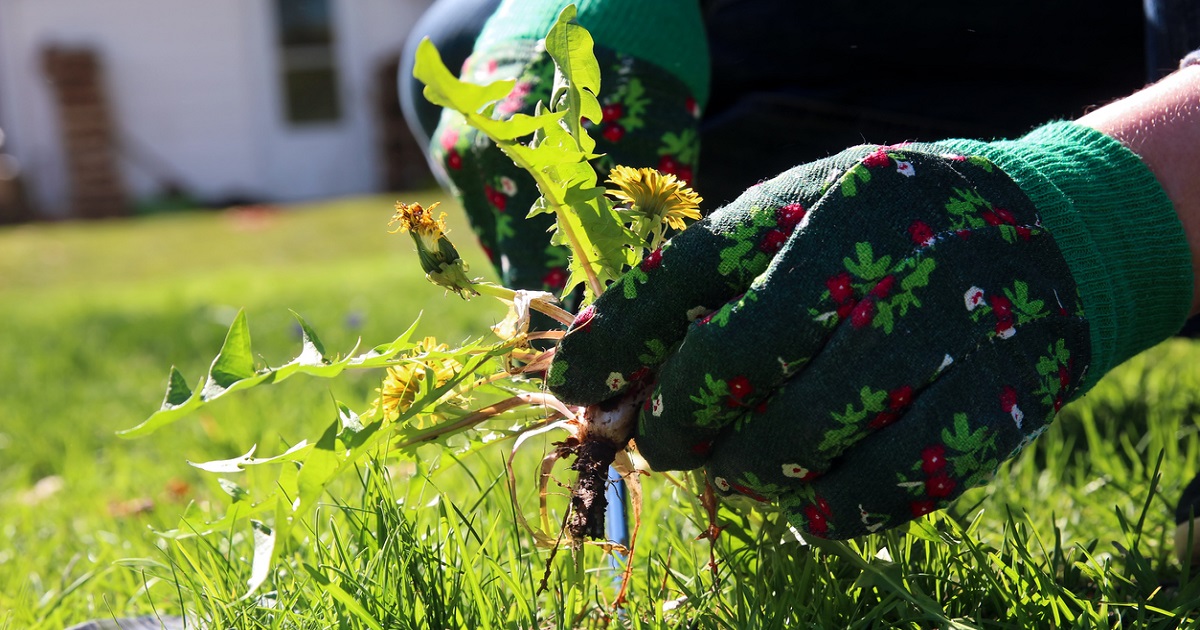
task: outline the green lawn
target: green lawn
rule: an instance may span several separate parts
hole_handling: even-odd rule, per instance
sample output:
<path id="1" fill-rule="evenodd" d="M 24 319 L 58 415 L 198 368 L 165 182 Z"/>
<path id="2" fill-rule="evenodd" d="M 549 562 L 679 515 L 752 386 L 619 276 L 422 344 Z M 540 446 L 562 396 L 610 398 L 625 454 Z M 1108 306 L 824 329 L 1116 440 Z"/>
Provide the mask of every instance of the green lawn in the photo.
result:
<path id="1" fill-rule="evenodd" d="M 1200 583 L 1170 558 L 1170 508 L 1200 460 L 1200 344 L 1175 340 L 1131 361 L 1066 410 L 1051 430 L 987 487 L 971 491 L 948 513 L 909 530 L 816 549 L 798 541 L 775 514 L 723 508 L 717 583 L 711 580 L 708 543 L 694 540 L 707 524 L 687 494 L 659 474 L 647 479 L 646 530 L 637 554 L 630 606 L 619 618 L 609 615 L 613 576 L 600 552 L 589 549 L 575 566 L 565 551 L 556 558 L 548 592 L 536 594 L 547 559 L 514 524 L 501 463 L 506 443 L 468 454 L 427 446 L 416 460 L 395 458 L 362 467 L 328 494 L 258 593 L 243 600 L 253 555 L 252 529 L 244 521 L 218 535 L 173 542 L 153 532 L 191 525 L 220 516 L 229 502 L 216 478 L 186 463 L 235 457 L 257 443 L 260 456 L 279 452 L 333 420 L 332 398 L 360 405 L 370 399 L 377 376 L 363 375 L 330 382 L 301 378 L 222 401 L 145 439 L 121 440 L 113 432 L 137 424 L 158 406 L 171 364 L 194 380 L 204 373 L 237 309 L 246 309 L 262 361 L 276 366 L 295 354 L 299 340 L 288 308 L 305 316 L 331 350 L 348 351 L 361 335 L 367 346 L 391 340 L 423 312 L 419 333 L 452 343 L 481 334 L 504 313 L 498 303 L 461 301 L 424 281 L 408 238 L 385 233 L 393 199 L 380 196 L 267 212 L 187 213 L 117 222 L 25 226 L 0 230 L 0 628 L 59 628 L 93 617 L 185 613 L 216 619 L 218 627 L 555 627 L 626 625 L 637 627 L 937 627 L 1107 627 L 1119 624 L 1183 627 L 1200 618 Z M 475 272 L 487 269 L 461 220 L 451 232 Z M 245 487 L 270 484 L 274 471 L 252 470 L 235 477 Z M 533 452 L 522 484 L 533 514 Z M 431 201 L 431 192 L 407 200 Z"/>

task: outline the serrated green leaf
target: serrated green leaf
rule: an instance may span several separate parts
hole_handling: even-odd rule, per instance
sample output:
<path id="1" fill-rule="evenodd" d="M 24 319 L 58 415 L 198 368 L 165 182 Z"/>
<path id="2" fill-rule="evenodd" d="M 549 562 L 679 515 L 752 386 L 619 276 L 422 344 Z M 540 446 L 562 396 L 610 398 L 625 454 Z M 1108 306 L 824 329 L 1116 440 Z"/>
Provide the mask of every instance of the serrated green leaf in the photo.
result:
<path id="1" fill-rule="evenodd" d="M 413 75 L 425 85 L 423 92 L 425 98 L 433 104 L 463 112 L 479 112 L 487 105 L 504 98 L 515 87 L 516 80 L 499 81 L 482 86 L 461 81 L 448 70 L 442 60 L 439 52 L 427 36 L 419 44 L 415 55 Z"/>
<path id="2" fill-rule="evenodd" d="M 188 385 L 185 378 L 182 374 L 176 367 L 172 366 L 168 381 L 168 386 L 161 409 L 170 409 L 178 406 L 186 402 L 194 394 Z"/>
<path id="3" fill-rule="evenodd" d="M 343 432 L 354 433 L 362 431 L 364 427 L 358 414 L 342 403 L 337 402 L 339 420 L 341 424 Z"/>
<path id="4" fill-rule="evenodd" d="M 246 467 L 262 465 L 282 461 L 296 461 L 302 459 L 303 453 L 311 447 L 306 440 L 302 440 L 281 454 L 266 458 L 253 458 L 257 446 L 252 446 L 250 450 L 242 456 L 225 460 L 215 460 L 207 462 L 197 463 L 189 461 L 187 463 L 192 466 L 213 473 L 233 473 L 242 472 Z"/>
<path id="5" fill-rule="evenodd" d="M 546 50 L 556 64 L 561 82 L 566 88 L 567 105 L 571 114 L 565 119 L 571 134 L 584 152 L 591 152 L 596 144 L 582 127 L 581 119 L 585 118 L 594 122 L 600 122 L 602 115 L 598 99 L 601 77 L 599 65 L 593 53 L 594 42 L 587 30 L 573 22 L 576 15 L 575 5 L 568 5 L 561 13 L 546 37 Z"/>
<path id="6" fill-rule="evenodd" d="M 515 114 L 510 118 L 503 120 L 497 120 L 483 114 L 468 116 L 472 126 L 495 139 L 511 141 L 528 136 L 538 130 L 555 123 L 562 117 L 562 113 L 555 113 L 551 112 L 537 116 L 531 116 L 524 114 Z"/>
<path id="7" fill-rule="evenodd" d="M 216 460 L 199 463 L 188 461 L 188 464 L 192 466 L 208 472 L 219 473 L 228 473 L 241 472 L 245 469 L 242 466 L 253 460 L 253 455 L 258 445 L 253 445 L 246 453 L 238 457 L 224 460 Z"/>
<path id="8" fill-rule="evenodd" d="M 300 326 L 302 333 L 302 351 L 300 355 L 294 359 L 294 362 L 306 365 L 322 365 L 328 363 L 325 354 L 325 350 L 323 345 L 316 333 L 302 317 L 294 311 L 290 311 Z"/>
<path id="9" fill-rule="evenodd" d="M 268 368 L 256 373 L 252 371 L 246 376 L 237 380 L 227 381 L 225 386 L 210 386 L 214 381 L 213 377 L 208 378 L 208 384 L 203 389 L 192 392 L 190 397 L 169 407 L 164 406 L 140 424 L 132 428 L 117 432 L 119 436 L 127 438 L 140 437 L 181 419 L 193 411 L 230 392 L 251 388 L 260 385 L 277 383 L 297 374 L 305 374 L 321 378 L 334 378 L 347 369 L 366 369 L 387 366 L 396 355 L 413 347 L 409 340 L 415 331 L 418 322 L 414 322 L 402 335 L 392 342 L 378 346 L 363 354 L 338 360 L 314 364 L 305 360 L 304 348 L 299 357 L 279 368 Z M 244 315 L 239 314 L 230 330 L 222 354 L 231 347 L 230 339 L 234 340 L 232 356 L 252 356 L 249 344 L 249 335 Z M 223 368 L 223 378 L 234 373 L 229 368 L 238 368 L 233 359 L 228 359 Z M 172 399 L 171 387 L 178 385 L 173 374 L 166 398 Z M 224 360 L 220 354 L 213 365 Z M 179 389 L 174 394 L 177 401 Z"/>
<path id="10" fill-rule="evenodd" d="M 232 480 L 220 477 L 217 481 L 222 490 L 231 497 L 234 504 L 239 503 L 249 499 L 249 492 Z"/>
<path id="11" fill-rule="evenodd" d="M 215 397 L 238 381 L 253 377 L 255 373 L 248 323 L 244 310 L 239 310 L 227 333 L 223 346 L 211 366 L 208 380 L 201 395 L 205 397 Z"/>
<path id="12" fill-rule="evenodd" d="M 374 443 L 376 435 L 383 426 L 383 421 L 379 420 L 362 426 L 358 431 L 352 432 L 344 432 L 340 438 L 347 448 L 351 450 L 348 461 L 356 461 L 358 457 L 358 453 L 363 450 L 368 446 Z"/>
<path id="13" fill-rule="evenodd" d="M 597 184 L 597 176 L 589 161 L 599 156 L 594 154 L 595 143 L 581 123 L 584 117 L 598 121 L 602 115 L 596 95 L 600 84 L 600 67 L 594 56 L 591 36 L 580 26 L 572 23 L 574 6 L 565 8 L 547 38 L 547 49 L 557 65 L 559 83 L 554 91 L 562 99 L 549 104 L 553 112 L 541 105 L 534 116 L 518 115 L 509 120 L 491 119 L 492 102 L 505 96 L 512 85 L 486 89 L 461 82 L 446 69 L 431 42 L 423 41 L 418 48 L 413 76 L 426 83 L 426 91 L 434 103 L 459 111 L 470 125 L 488 136 L 517 166 L 531 173 L 544 199 L 533 205 L 530 215 L 553 211 L 557 220 L 551 243 L 568 246 L 572 252 L 564 294 L 593 275 L 602 287 L 619 277 L 624 268 L 633 264 L 635 236 L 626 229 Z M 515 140 L 533 133 L 533 141 L 524 145 Z M 591 285 L 584 301 L 595 298 Z"/>
<path id="14" fill-rule="evenodd" d="M 491 117 L 495 102 L 506 97 L 515 85 L 515 80 L 497 81 L 483 86 L 459 80 L 445 66 L 435 46 L 426 37 L 419 45 L 415 57 L 413 76 L 425 84 L 424 95 L 430 102 L 456 111 L 463 115 L 469 124 L 495 140 L 510 141 L 527 136 L 542 128 L 555 123 L 561 118 L 562 113 L 546 112 L 535 116 L 516 114 L 502 121 Z"/>
<path id="15" fill-rule="evenodd" d="M 215 521 L 206 522 L 199 526 L 191 521 L 187 513 L 181 518 L 179 527 L 171 530 L 155 531 L 156 535 L 164 539 L 181 540 L 196 537 L 206 536 L 214 532 L 227 532 L 241 519 L 268 511 L 276 505 L 276 500 L 272 498 L 255 504 L 250 504 L 245 501 L 235 502 L 223 516 Z"/>

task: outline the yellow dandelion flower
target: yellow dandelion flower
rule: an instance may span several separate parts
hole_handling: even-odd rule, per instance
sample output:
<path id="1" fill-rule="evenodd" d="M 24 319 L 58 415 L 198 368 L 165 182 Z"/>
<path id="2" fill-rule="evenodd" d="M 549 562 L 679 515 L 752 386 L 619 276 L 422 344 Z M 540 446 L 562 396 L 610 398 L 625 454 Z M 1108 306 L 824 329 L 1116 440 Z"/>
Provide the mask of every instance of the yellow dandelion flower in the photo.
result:
<path id="1" fill-rule="evenodd" d="M 660 238 L 665 225 L 675 229 L 683 229 L 687 226 L 685 219 L 697 220 L 701 217 L 698 207 L 703 199 L 674 175 L 661 173 L 655 169 L 645 168 L 637 169 L 625 166 L 616 166 L 610 172 L 608 182 L 617 187 L 607 192 L 614 199 L 629 206 L 628 213 L 633 216 L 634 230 L 644 237 L 654 234 Z"/>
<path id="2" fill-rule="evenodd" d="M 372 406 L 382 412 L 385 421 L 393 421 L 412 405 L 431 373 L 434 380 L 428 387 L 434 389 L 443 385 L 451 379 L 463 367 L 459 362 L 451 358 L 432 358 L 428 354 L 444 352 L 449 348 L 444 344 L 438 344 L 434 337 L 427 337 L 416 346 L 404 363 L 388 367 L 380 388 L 375 390 L 380 394 Z"/>
<path id="3" fill-rule="evenodd" d="M 422 269 L 426 272 L 427 279 L 466 298 L 478 293 L 472 288 L 473 282 L 466 277 L 467 266 L 445 234 L 447 230 L 444 211 L 435 219 L 432 212 L 440 203 L 434 203 L 427 209 L 418 204 L 405 204 L 398 201 L 395 206 L 396 211 L 390 223 L 398 226 L 392 233 L 403 232 L 409 233 L 417 248 Z"/>

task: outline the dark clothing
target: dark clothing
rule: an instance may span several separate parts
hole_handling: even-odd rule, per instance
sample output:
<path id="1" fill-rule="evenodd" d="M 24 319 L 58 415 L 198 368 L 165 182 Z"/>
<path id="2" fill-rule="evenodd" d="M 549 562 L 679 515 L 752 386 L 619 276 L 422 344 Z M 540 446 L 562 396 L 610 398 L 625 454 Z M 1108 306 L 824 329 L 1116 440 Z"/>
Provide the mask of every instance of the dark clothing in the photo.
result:
<path id="1" fill-rule="evenodd" d="M 1119 98 L 1172 71 L 1187 51 L 1200 47 L 1200 2 L 1185 0 L 1106 1 L 1084 0 L 1030 0 L 965 5 L 957 0 L 906 3 L 857 0 L 800 3 L 794 0 L 702 0 L 712 65 L 711 96 L 701 124 L 701 160 L 695 187 L 712 208 L 733 200 L 749 186 L 795 166 L 865 142 L 884 144 L 961 137 L 988 139 L 1016 137 L 1047 121 L 1080 117 L 1089 107 Z M 401 98 L 415 133 L 426 143 L 438 121 L 439 110 L 420 97 L 420 87 L 411 76 L 412 53 L 419 38 L 427 35 L 437 45 L 447 66 L 455 71 L 470 52 L 475 38 L 500 0 L 438 0 L 417 25 L 401 65 Z M 1188 328 L 1200 333 L 1200 321 L 1193 320 Z"/>
<path id="2" fill-rule="evenodd" d="M 949 137 L 988 139 L 1018 136 L 1049 120 L 1079 117 L 1087 107 L 1136 91 L 1146 83 L 1142 8 L 1138 3 L 1046 0 L 964 4 L 955 0 L 907 3 L 854 0 L 822 2 L 712 0 L 705 9 L 712 63 L 712 94 L 704 120 L 699 191 L 708 201 L 729 201 L 760 179 L 862 142 L 892 144 L 904 141 L 933 141 Z"/>
<path id="3" fill-rule="evenodd" d="M 475 41 L 484 24 L 499 5 L 500 0 L 436 0 L 413 26 L 401 56 L 398 80 L 400 103 L 409 125 L 418 141 L 426 148 L 441 115 L 441 108 L 428 102 L 422 95 L 423 86 L 412 75 L 416 48 L 422 39 L 428 37 L 437 48 L 447 68 L 456 74 L 473 49 Z"/>

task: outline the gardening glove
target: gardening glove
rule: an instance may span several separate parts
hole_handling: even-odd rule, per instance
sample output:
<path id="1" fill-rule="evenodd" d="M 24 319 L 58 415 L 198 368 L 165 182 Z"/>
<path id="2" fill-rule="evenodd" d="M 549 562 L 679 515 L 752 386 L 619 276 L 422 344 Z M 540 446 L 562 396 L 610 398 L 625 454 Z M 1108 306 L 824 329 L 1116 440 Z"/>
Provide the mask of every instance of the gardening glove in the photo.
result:
<path id="1" fill-rule="evenodd" d="M 639 419 L 636 447 L 656 470 L 705 468 L 719 492 L 778 502 L 793 524 L 816 536 L 844 538 L 893 527 L 949 504 L 966 489 L 987 482 L 1000 464 L 1040 434 L 1065 403 L 1082 394 L 1112 366 L 1179 330 L 1191 302 L 1191 259 L 1181 225 L 1155 178 L 1133 153 L 1100 132 L 1070 123 L 1053 123 L 1018 140 L 989 143 L 960 140 L 886 147 L 862 146 L 793 169 L 755 187 L 654 251 L 580 314 L 560 344 L 547 380 L 554 393 L 567 403 L 592 404 L 620 393 L 632 383 L 658 377 Z"/>
<path id="2" fill-rule="evenodd" d="M 636 0 L 597 0 L 579 3 L 577 21 L 591 31 L 602 75 L 602 121 L 592 121 L 588 131 L 596 140 L 596 167 L 602 180 L 614 165 L 651 166 L 690 181 L 698 158 L 698 118 L 708 90 L 708 57 L 698 5 L 694 0 L 643 2 Z M 461 115 L 446 109 L 430 144 L 432 157 L 462 203 L 485 250 L 506 286 L 560 292 L 567 278 L 567 249 L 550 244 L 549 232 L 555 218 L 548 214 L 525 218 L 539 194 L 532 178 L 509 159 L 483 134 L 470 128 Z M 554 64 L 541 41 L 567 2 L 559 0 L 511 0 L 502 2 L 481 33 L 474 52 L 463 67 L 463 80 L 483 84 L 502 79 L 517 79 L 513 90 L 494 110 L 498 117 L 510 117 L 516 113 L 532 114 L 538 102 L 549 103 L 554 83 Z"/>

